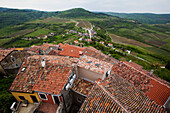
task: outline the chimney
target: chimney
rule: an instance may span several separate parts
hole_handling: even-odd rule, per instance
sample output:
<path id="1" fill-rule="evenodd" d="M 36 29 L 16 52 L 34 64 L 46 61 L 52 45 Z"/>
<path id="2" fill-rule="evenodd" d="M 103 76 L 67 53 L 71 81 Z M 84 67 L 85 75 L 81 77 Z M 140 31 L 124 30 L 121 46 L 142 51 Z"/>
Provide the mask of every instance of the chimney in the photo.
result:
<path id="1" fill-rule="evenodd" d="M 121 67 L 123 64 L 123 62 L 121 62 L 120 65 Z"/>
<path id="2" fill-rule="evenodd" d="M 152 75 L 154 71 L 153 69 L 151 70 L 149 75 Z"/>
<path id="3" fill-rule="evenodd" d="M 129 60 L 129 63 L 133 62 L 131 61 L 133 60 Z"/>
<path id="4" fill-rule="evenodd" d="M 44 66 L 45 68 L 45 63 L 44 56 L 41 62 L 43 68 Z"/>

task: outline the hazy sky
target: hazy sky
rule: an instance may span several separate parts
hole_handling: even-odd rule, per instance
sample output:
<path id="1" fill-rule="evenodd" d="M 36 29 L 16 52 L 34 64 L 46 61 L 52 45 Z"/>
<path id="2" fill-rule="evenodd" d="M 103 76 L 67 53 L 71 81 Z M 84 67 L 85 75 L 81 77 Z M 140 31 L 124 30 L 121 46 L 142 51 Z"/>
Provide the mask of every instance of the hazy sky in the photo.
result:
<path id="1" fill-rule="evenodd" d="M 91 11 L 101 11 L 118 12 L 145 13 L 170 13 L 170 0 L 0 0 L 0 7 L 16 8 L 25 9 L 35 9 L 45 11 L 60 11 L 73 8 L 84 8 Z"/>

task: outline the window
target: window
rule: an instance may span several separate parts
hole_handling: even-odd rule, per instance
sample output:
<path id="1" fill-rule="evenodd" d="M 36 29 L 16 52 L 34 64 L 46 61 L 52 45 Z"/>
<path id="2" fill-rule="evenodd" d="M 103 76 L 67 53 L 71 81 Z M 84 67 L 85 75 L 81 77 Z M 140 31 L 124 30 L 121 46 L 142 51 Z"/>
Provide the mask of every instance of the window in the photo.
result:
<path id="1" fill-rule="evenodd" d="M 25 97 L 24 96 L 20 96 L 18 97 L 22 100 L 25 100 Z"/>
<path id="2" fill-rule="evenodd" d="M 39 96 L 40 98 L 44 100 L 48 100 L 45 94 L 40 93 Z"/>
<path id="3" fill-rule="evenodd" d="M 82 99 L 78 98 L 77 97 L 77 101 L 80 103 L 82 103 Z"/>

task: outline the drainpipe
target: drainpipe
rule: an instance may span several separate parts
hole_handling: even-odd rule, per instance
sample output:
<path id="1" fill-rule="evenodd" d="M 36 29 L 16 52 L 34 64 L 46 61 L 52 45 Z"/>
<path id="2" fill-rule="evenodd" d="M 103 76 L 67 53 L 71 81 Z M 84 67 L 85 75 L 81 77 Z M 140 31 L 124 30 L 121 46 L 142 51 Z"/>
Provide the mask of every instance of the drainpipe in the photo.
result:
<path id="1" fill-rule="evenodd" d="M 61 94 L 61 95 L 63 99 L 64 108 L 66 113 L 67 113 L 67 111 L 65 101 L 63 94 Z"/>

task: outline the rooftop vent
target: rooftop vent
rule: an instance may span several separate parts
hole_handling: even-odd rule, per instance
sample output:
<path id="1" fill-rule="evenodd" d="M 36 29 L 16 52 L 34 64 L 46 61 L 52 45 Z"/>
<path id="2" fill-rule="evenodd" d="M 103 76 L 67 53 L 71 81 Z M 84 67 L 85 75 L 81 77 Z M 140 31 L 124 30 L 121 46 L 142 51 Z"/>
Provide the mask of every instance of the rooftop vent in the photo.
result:
<path id="1" fill-rule="evenodd" d="M 81 51 L 79 51 L 79 54 L 82 55 L 84 53 Z"/>
<path id="2" fill-rule="evenodd" d="M 73 52 L 73 50 L 70 51 Z"/>

